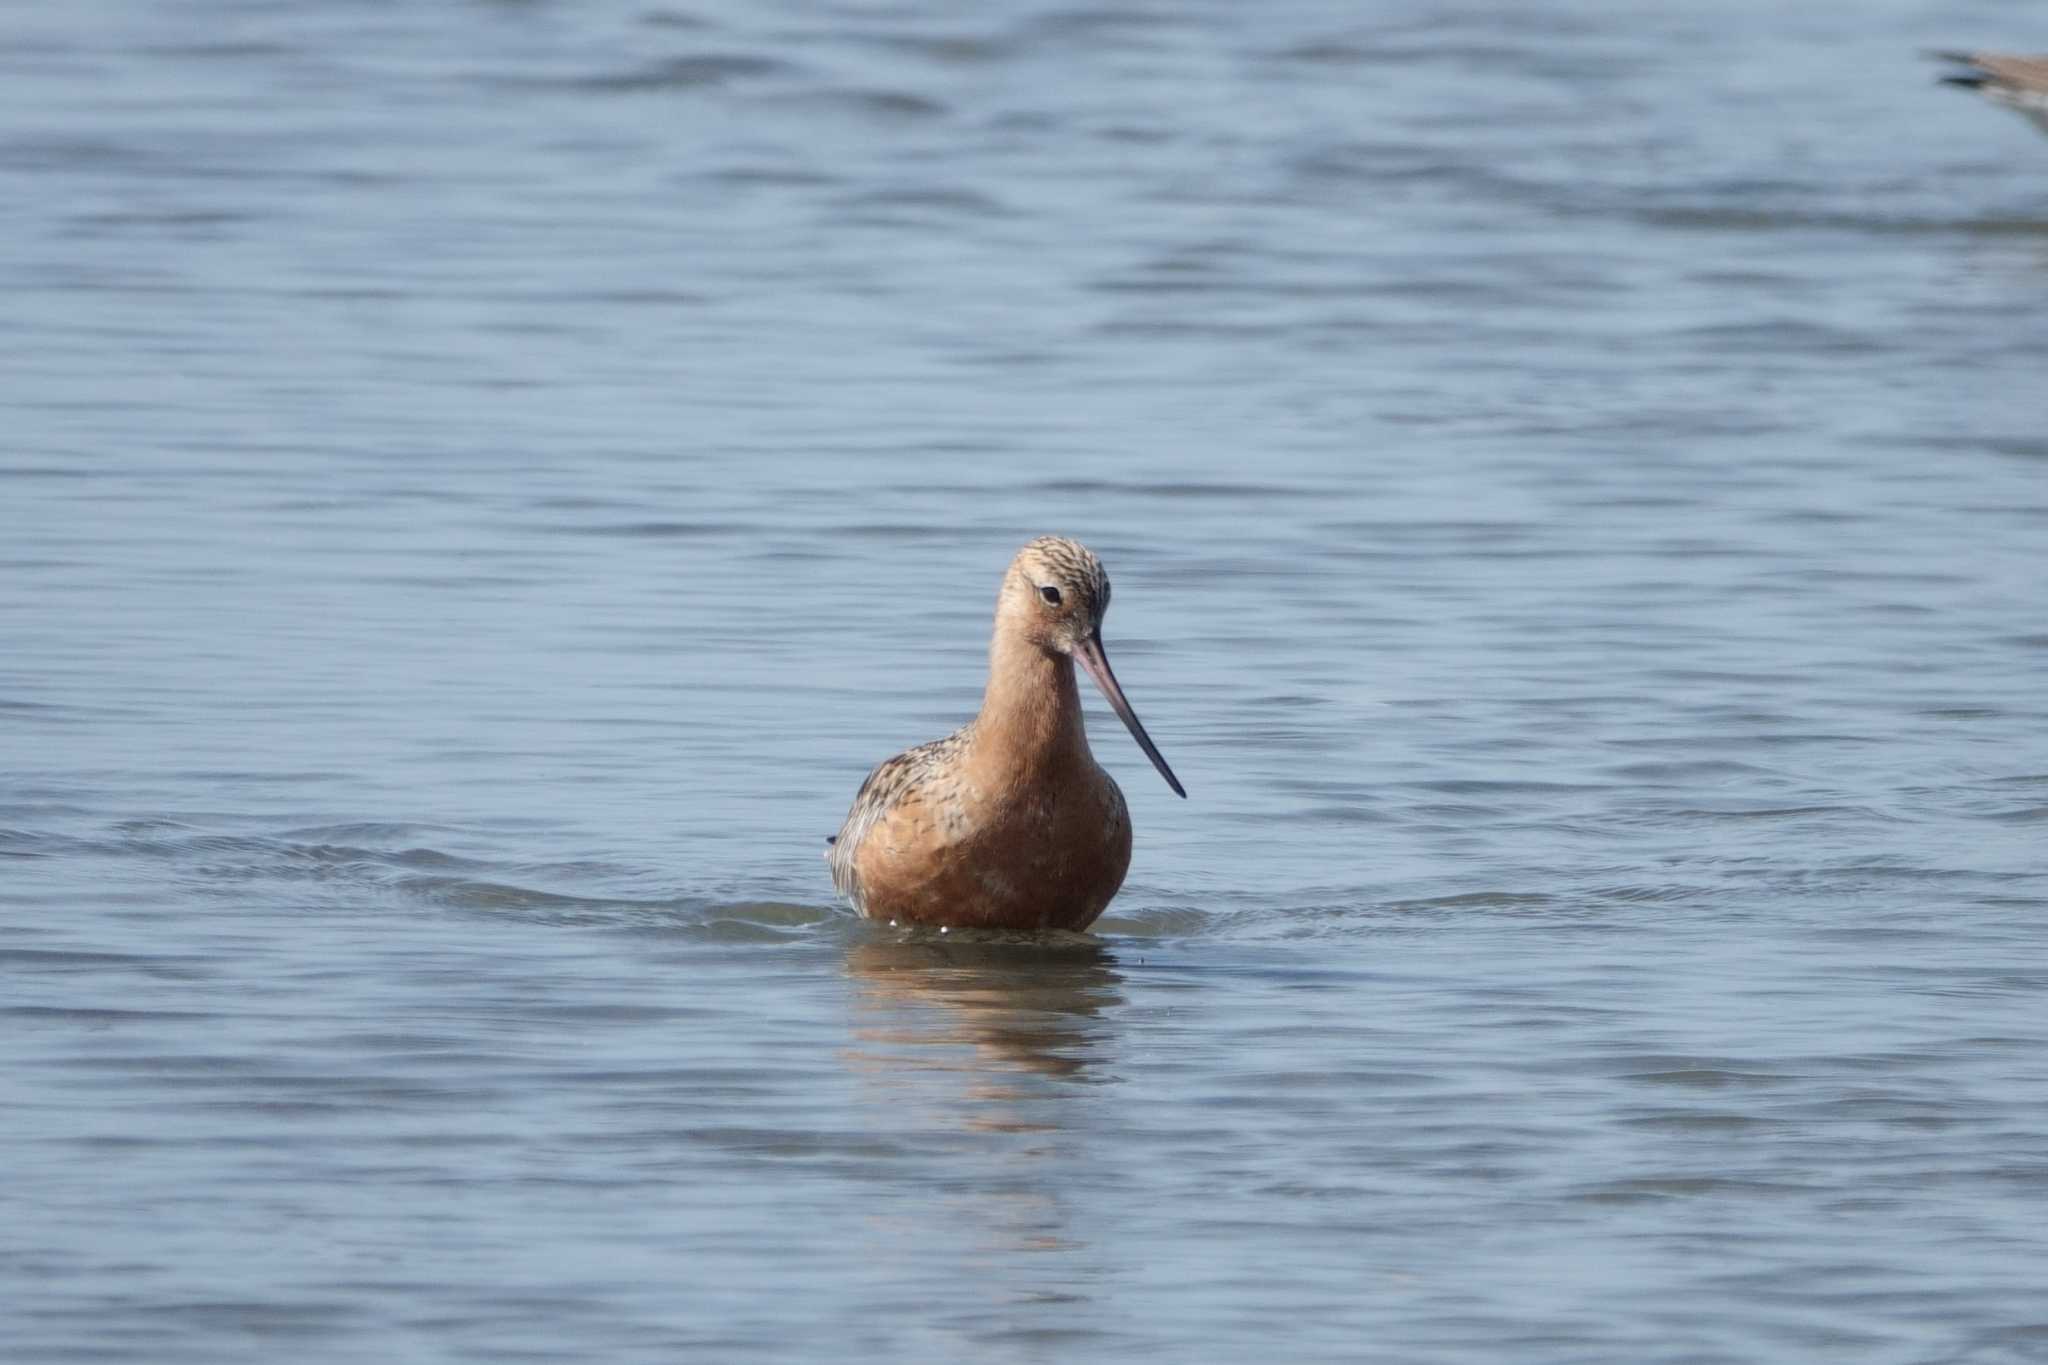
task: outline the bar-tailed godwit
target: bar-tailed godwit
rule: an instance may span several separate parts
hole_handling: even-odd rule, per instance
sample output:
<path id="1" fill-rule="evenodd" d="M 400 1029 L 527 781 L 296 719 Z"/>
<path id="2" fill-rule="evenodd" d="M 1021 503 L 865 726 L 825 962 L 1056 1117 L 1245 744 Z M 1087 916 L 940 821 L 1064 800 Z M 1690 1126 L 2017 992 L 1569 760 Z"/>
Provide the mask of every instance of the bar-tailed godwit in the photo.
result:
<path id="1" fill-rule="evenodd" d="M 1964 69 L 1941 78 L 1943 82 L 1976 91 L 1989 101 L 2014 110 L 2048 133 L 2048 55 L 2024 55 L 1969 51 L 1943 51 L 1930 54 L 1937 59 L 1958 64 Z"/>
<path id="2" fill-rule="evenodd" d="M 889 758 L 870 773 L 827 854 L 835 886 L 868 918 L 910 924 L 1014 930 L 1083 930 L 1101 914 L 1123 882 L 1131 855 L 1132 829 L 1124 797 L 1088 749 L 1073 663 L 1078 659 L 1174 792 L 1187 795 L 1137 718 L 1109 666 L 1099 631 L 1112 594 L 1106 572 L 1094 553 L 1071 539 L 1043 536 L 1021 548 L 1002 579 L 991 645 L 989 680 L 979 714 L 957 732 Z"/>

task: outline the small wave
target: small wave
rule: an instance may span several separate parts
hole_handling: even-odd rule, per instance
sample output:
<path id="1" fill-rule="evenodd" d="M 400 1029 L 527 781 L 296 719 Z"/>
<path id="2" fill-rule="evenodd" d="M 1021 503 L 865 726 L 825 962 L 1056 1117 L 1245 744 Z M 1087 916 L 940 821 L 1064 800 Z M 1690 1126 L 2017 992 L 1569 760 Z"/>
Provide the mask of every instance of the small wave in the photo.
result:
<path id="1" fill-rule="evenodd" d="M 819 926 L 851 917 L 843 912 L 819 906 L 768 901 L 710 902 L 695 897 L 643 898 L 576 895 L 497 881 L 437 876 L 415 876 L 395 881 L 393 889 L 408 898 L 451 908 L 546 923 L 674 933 L 726 942 L 782 942 L 807 935 Z"/>
<path id="2" fill-rule="evenodd" d="M 737 53 L 676 56 L 633 67 L 574 78 L 564 83 L 570 88 L 605 93 L 638 93 L 722 86 L 739 80 L 758 79 L 793 74 L 798 69 L 785 61 L 752 54 Z"/>

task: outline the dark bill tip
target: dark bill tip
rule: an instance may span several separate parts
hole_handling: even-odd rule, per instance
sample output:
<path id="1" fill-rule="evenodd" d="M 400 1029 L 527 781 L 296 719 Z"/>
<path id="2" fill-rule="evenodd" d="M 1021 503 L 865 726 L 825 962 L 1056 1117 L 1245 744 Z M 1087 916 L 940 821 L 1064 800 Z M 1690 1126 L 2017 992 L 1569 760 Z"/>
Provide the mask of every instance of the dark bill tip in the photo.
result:
<path id="1" fill-rule="evenodd" d="M 1124 694 L 1111 669 L 1098 634 L 1092 635 L 1081 643 L 1074 652 L 1143 751 L 1173 791 L 1184 799 L 1188 794 L 1150 738 Z"/>

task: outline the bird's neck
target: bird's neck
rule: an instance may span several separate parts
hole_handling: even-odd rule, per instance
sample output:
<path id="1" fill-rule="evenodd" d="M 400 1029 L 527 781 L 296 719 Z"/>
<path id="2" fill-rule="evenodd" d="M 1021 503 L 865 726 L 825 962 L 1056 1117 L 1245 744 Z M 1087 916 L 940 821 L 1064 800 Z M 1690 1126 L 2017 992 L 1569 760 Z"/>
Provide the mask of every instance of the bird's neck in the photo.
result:
<path id="1" fill-rule="evenodd" d="M 1041 772 L 1088 757 L 1081 704 L 1073 664 L 1067 655 L 1048 652 L 1033 642 L 999 630 L 992 644 L 990 678 L 976 725 L 976 747 L 981 758 L 1001 772 L 1016 774 Z"/>

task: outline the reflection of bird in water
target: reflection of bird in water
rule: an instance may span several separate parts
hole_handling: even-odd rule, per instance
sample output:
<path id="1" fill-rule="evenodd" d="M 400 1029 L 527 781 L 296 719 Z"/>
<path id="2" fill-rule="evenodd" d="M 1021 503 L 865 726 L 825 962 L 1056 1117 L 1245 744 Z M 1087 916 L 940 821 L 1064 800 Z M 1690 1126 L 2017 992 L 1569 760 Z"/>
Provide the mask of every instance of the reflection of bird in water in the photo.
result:
<path id="1" fill-rule="evenodd" d="M 1073 1077 L 1100 1059 L 1107 1028 L 1101 1013 L 1124 1003 L 1110 951 L 1092 939 L 1071 942 L 898 939 L 875 938 L 854 943 L 847 952 L 848 970 L 858 983 L 863 1011 L 888 1016 L 858 1027 L 862 1041 L 890 1051 L 860 1053 L 862 1069 L 1021 1071 Z M 972 1047 L 974 1061 L 955 1068 L 925 1052 L 898 1052 L 898 1048 Z M 1019 1098 L 1004 1088 L 980 1098 Z"/>
<path id="2" fill-rule="evenodd" d="M 1094 1227 L 1089 1190 L 1104 1177 L 1104 1154 L 1093 1139 L 1072 1140 L 1124 1122 L 1113 1082 L 1122 979 L 1106 946 L 1078 936 L 993 941 L 973 935 L 903 937 L 888 931 L 856 932 L 845 959 L 854 988 L 854 1043 L 840 1055 L 869 1104 L 869 1130 L 900 1139 L 909 1153 L 903 1175 L 918 1197 L 876 1201 L 874 1257 L 901 1256 L 904 1248 L 958 1245 L 932 1280 L 949 1296 L 977 1294 L 1006 1311 L 1068 1316 L 1089 1310 L 1091 1285 L 1118 1280 L 1117 1242 Z"/>
<path id="3" fill-rule="evenodd" d="M 1131 855 L 1131 824 L 1121 790 L 1094 760 L 1086 740 L 1073 662 L 1082 663 L 1171 788 L 1186 795 L 1129 705 L 1107 661 L 1099 631 L 1111 596 L 1108 577 L 1096 555 L 1072 540 L 1044 536 L 1024 546 L 1010 564 L 999 593 L 987 690 L 978 716 L 954 734 L 894 756 L 870 772 L 827 856 L 836 888 L 871 920 L 1009 930 L 1081 930 L 1097 919 L 1122 884 Z"/>
<path id="4" fill-rule="evenodd" d="M 1991 102 L 2016 111 L 2048 133 L 2048 55 L 2027 55 L 1958 51 L 1945 51 L 1932 54 L 1936 59 L 1959 64 L 1960 70 L 1942 77 L 1942 82 L 1973 90 Z"/>

